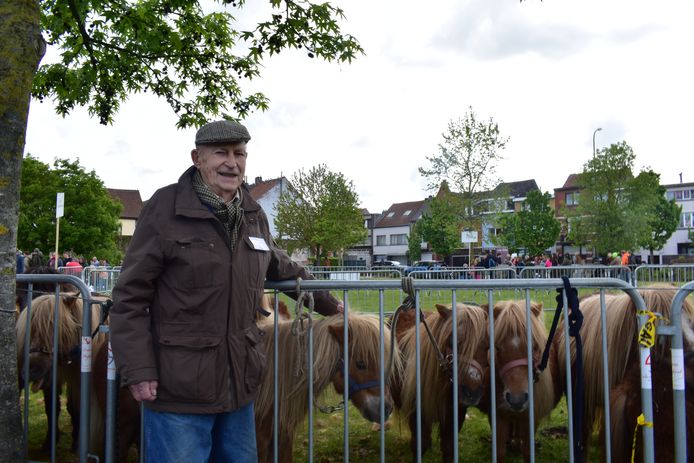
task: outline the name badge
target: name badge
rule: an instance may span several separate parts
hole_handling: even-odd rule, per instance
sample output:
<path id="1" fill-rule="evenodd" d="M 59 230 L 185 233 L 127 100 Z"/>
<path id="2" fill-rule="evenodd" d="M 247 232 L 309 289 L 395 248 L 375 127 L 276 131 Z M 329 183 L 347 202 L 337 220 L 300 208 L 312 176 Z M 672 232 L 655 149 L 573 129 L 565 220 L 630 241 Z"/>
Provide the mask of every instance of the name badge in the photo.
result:
<path id="1" fill-rule="evenodd" d="M 270 249 L 266 242 L 265 241 L 262 237 L 255 237 L 249 236 L 249 239 L 252 245 L 255 250 L 269 251 Z"/>

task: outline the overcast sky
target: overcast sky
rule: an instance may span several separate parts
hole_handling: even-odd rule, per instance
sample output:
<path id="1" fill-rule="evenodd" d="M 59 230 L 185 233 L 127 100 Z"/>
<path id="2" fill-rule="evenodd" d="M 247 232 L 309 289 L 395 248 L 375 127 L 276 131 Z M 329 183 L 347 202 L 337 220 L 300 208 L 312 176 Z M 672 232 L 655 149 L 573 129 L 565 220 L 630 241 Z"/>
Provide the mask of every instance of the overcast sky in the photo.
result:
<path id="1" fill-rule="evenodd" d="M 597 149 L 624 139 L 636 152 L 636 171 L 647 166 L 660 173 L 662 183 L 673 183 L 694 181 L 694 152 L 691 135 L 694 124 L 694 26 L 694 3 L 688 0 L 660 2 L 636 0 L 527 0 L 520 4 L 517 0 L 348 0 L 337 2 L 348 15 L 342 29 L 358 38 L 366 53 L 351 64 L 337 64 L 308 59 L 303 51 L 292 51 L 266 61 L 260 78 L 245 86 L 250 91 L 262 90 L 271 100 L 269 112 L 255 114 L 244 121 L 251 133 L 246 174 L 251 184 L 256 176 L 273 178 L 324 163 L 353 181 L 363 207 L 378 213 L 393 203 L 420 200 L 429 194 L 416 168 L 426 165 L 426 156 L 434 154 L 449 120 L 461 117 L 470 105 L 483 120 L 493 116 L 503 135 L 511 138 L 496 171 L 500 181 L 535 179 L 544 192 L 562 186 L 569 173 L 578 172 L 591 155 L 593 130 L 603 128 L 595 137 Z M 109 188 L 138 189 L 145 200 L 158 188 L 175 181 L 189 165 L 195 129 L 176 130 L 176 118 L 165 101 L 138 95 L 123 104 L 113 126 L 103 127 L 82 109 L 63 119 L 55 114 L 51 103 L 31 102 L 26 151 L 50 164 L 55 157 L 78 159 L 89 170 L 93 169 Z M 244 21 L 251 21 L 261 13 L 251 4 Z"/>

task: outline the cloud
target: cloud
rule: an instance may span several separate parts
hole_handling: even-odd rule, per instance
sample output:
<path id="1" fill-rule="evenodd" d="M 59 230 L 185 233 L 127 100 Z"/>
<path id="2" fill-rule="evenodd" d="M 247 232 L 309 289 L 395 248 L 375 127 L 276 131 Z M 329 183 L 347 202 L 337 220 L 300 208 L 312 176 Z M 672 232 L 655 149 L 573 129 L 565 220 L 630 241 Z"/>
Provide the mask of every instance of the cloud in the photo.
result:
<path id="1" fill-rule="evenodd" d="M 649 22 L 627 25 L 613 24 L 609 27 L 605 28 L 590 21 L 583 23 L 572 18 L 560 15 L 552 16 L 552 9 L 548 7 L 549 13 L 526 8 L 521 5 L 510 5 L 506 2 L 502 3 L 492 0 L 479 0 L 465 3 L 451 16 L 450 22 L 434 37 L 433 45 L 455 51 L 480 60 L 498 60 L 526 54 L 536 54 L 548 60 L 562 60 L 601 44 L 612 43 L 624 45 L 640 40 L 651 34 L 661 31 L 663 27 Z M 589 14 L 592 10 L 587 6 L 582 13 Z"/>

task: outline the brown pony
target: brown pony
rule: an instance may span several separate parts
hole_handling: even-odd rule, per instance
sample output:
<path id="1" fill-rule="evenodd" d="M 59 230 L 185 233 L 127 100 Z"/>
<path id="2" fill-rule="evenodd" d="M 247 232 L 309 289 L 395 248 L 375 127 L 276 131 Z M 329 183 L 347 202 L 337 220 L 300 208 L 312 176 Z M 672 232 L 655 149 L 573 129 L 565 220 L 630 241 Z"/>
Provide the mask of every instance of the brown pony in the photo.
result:
<path id="1" fill-rule="evenodd" d="M 606 307 L 610 393 L 611 451 L 613 462 L 630 462 L 637 416 L 641 413 L 641 389 L 640 364 L 637 339 L 638 329 L 635 307 L 627 295 L 610 296 Z M 651 349 L 651 367 L 654 421 L 655 454 L 658 461 L 674 461 L 674 448 L 672 371 L 669 336 L 658 336 L 656 345 Z M 687 441 L 694 443 L 694 306 L 690 299 L 685 299 L 682 308 L 682 322 L 685 357 Z M 586 415 L 592 420 L 598 417 L 602 402 L 602 362 L 599 351 L 589 350 L 587 356 L 584 348 L 584 361 L 587 387 L 586 392 Z M 638 290 L 648 309 L 659 313 L 666 318 L 670 318 L 670 308 L 677 291 L 673 286 L 662 284 Z M 601 336 L 599 299 L 594 296 L 590 303 L 582 303 L 586 319 L 590 318 L 591 324 L 584 324 L 585 335 L 597 340 Z M 640 462 L 642 450 L 641 429 L 637 431 L 636 454 Z M 601 436 L 604 440 L 604 423 L 601 419 Z M 585 432 L 592 430 L 593 421 L 585 421 L 590 426 Z M 694 453 L 689 451 L 689 461 L 694 461 Z M 600 389 L 594 386 L 600 384 Z"/>
<path id="2" fill-rule="evenodd" d="M 526 303 L 522 300 L 498 301 L 494 307 L 496 403 L 497 411 L 497 453 L 498 461 L 504 461 L 507 445 L 512 438 L 519 438 L 524 461 L 530 460 L 529 424 L 529 391 L 528 372 L 531 368 L 536 380 L 533 386 L 534 412 L 534 428 L 536 431 L 540 421 L 550 413 L 558 401 L 553 376 L 556 370 L 555 360 L 550 356 L 549 368 L 541 372 L 537 370 L 547 339 L 547 334 L 543 318 L 543 309 L 542 304 L 531 301 L 532 365 L 527 364 Z M 487 374 L 487 391 L 480 407 L 488 414 L 491 415 L 491 381 Z"/>
<path id="3" fill-rule="evenodd" d="M 585 450 L 586 455 L 595 420 L 601 417 L 604 404 L 603 383 L 602 340 L 600 294 L 594 294 L 581 300 L 580 307 L 584 317 L 581 332 L 583 347 L 583 357 L 585 388 L 584 405 L 584 425 L 582 430 L 575 430 Z M 624 381 L 628 371 L 632 365 L 639 365 L 637 308 L 627 293 L 614 295 L 605 294 L 605 305 L 608 370 L 608 385 L 610 390 Z M 662 284 L 637 289 L 648 309 L 669 319 L 671 303 L 677 291 L 672 285 Z M 557 355 L 560 385 L 564 388 L 566 374 L 565 357 L 565 343 L 562 329 L 559 329 L 554 341 Z M 652 363 L 669 362 L 670 350 L 669 336 L 660 336 L 656 345 L 651 350 L 651 359 Z M 689 325 L 694 318 L 694 306 L 688 299 L 682 306 L 683 325 Z M 571 344 L 571 352 L 572 364 L 575 360 L 575 348 L 573 338 Z M 685 349 L 692 349 L 693 343 L 685 340 Z"/>
<path id="4" fill-rule="evenodd" d="M 431 433 L 433 424 L 439 423 L 440 444 L 444 462 L 453 461 L 454 447 L 457 443 L 453 435 L 453 407 L 458 406 L 458 427 L 462 427 L 468 406 L 477 405 L 484 391 L 484 371 L 488 368 L 487 359 L 489 344 L 487 321 L 487 314 L 481 307 L 457 303 L 456 308 L 458 364 L 458 404 L 453 403 L 452 374 L 451 365 L 441 365 L 438 356 L 440 351 L 448 361 L 452 355 L 453 312 L 451 308 L 443 305 L 436 305 L 437 311 L 427 313 L 425 319 L 432 334 L 433 340 L 429 338 L 424 325 L 420 323 L 421 433 L 423 454 L 432 446 Z M 416 380 L 415 343 L 416 330 L 413 326 L 404 333 L 399 344 L 405 364 L 402 382 L 402 399 L 395 402 L 401 402 L 401 413 L 408 418 L 411 433 L 411 450 L 416 459 L 417 446 L 416 441 Z"/>
<path id="5" fill-rule="evenodd" d="M 280 322 L 278 330 L 279 341 L 278 378 L 279 425 L 278 429 L 279 445 L 279 462 L 292 462 L 293 439 L 298 426 L 304 419 L 308 410 L 307 357 L 307 330 L 296 330 L 297 325 L 292 322 Z M 348 318 L 349 340 L 349 388 L 354 389 L 349 398 L 365 419 L 373 422 L 380 420 L 380 390 L 377 384 L 380 376 L 379 351 L 379 319 L 369 315 L 350 313 Z M 338 393 L 344 393 L 343 361 L 344 327 L 343 315 L 339 314 L 322 319 L 313 322 L 314 351 L 313 356 L 313 391 L 317 399 L 331 382 Z M 273 445 L 273 389 L 274 375 L 272 361 L 275 338 L 273 325 L 263 325 L 264 337 L 270 362 L 261 386 L 255 409 L 257 442 L 260 462 L 272 461 Z M 387 387 L 384 392 L 385 402 L 385 420 L 392 411 L 392 400 Z M 385 348 L 384 357 L 387 362 L 390 358 L 390 330 L 384 332 Z M 399 363 L 397 352 L 394 357 L 397 371 Z M 358 385 L 369 385 L 363 388 L 354 387 Z"/>
<path id="6" fill-rule="evenodd" d="M 53 324 L 56 299 L 54 295 L 44 295 L 32 300 L 29 353 L 25 356 L 24 347 L 27 325 L 27 309 L 21 312 L 16 323 L 18 370 L 21 388 L 24 384 L 24 359 L 29 358 L 29 380 L 32 392 L 43 391 L 45 410 L 49 423 L 43 447 L 45 451 L 50 449 L 51 437 L 50 426 L 52 415 L 51 385 L 52 381 L 53 345 Z M 76 451 L 79 434 L 80 355 L 82 329 L 83 305 L 82 299 L 73 295 L 65 295 L 59 299 L 58 354 L 58 369 L 57 374 L 58 398 L 63 385 L 67 384 L 67 409 L 71 417 L 72 427 L 72 449 Z M 92 308 L 92 331 L 98 327 L 100 310 L 95 304 Z M 96 336 L 94 348 L 98 348 L 104 336 Z M 56 408 L 58 415 L 60 411 L 59 404 Z M 58 430 L 56 441 L 61 434 Z"/>
<path id="7" fill-rule="evenodd" d="M 259 326 L 266 324 L 274 325 L 275 305 L 275 296 L 270 293 L 263 293 L 261 297 L 260 306 L 260 310 L 256 310 L 256 324 Z M 285 302 L 279 299 L 278 304 L 279 321 L 291 320 L 291 316 L 288 308 Z"/>
<path id="8" fill-rule="evenodd" d="M 113 460 L 124 463 L 128 461 L 128 452 L 132 446 L 139 447 L 140 429 L 140 405 L 132 396 L 128 388 L 117 386 L 116 430 L 114 450 L 116 454 Z M 102 343 L 95 353 L 92 374 L 92 389 L 101 413 L 101 418 L 106 416 L 107 389 L 108 343 Z M 100 420 L 99 425 L 103 426 Z M 92 433 L 96 432 L 93 428 Z"/>

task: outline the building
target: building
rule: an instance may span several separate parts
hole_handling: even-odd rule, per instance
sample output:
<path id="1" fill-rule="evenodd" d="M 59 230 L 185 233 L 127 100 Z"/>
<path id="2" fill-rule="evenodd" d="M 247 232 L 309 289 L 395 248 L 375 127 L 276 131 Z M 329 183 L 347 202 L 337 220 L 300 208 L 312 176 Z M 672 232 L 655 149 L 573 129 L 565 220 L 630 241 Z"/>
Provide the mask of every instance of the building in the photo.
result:
<path id="1" fill-rule="evenodd" d="M 413 225 L 422 215 L 426 208 L 426 200 L 393 204 L 377 218 L 373 226 L 373 263 L 383 260 L 397 261 L 403 264 L 407 263 L 408 240 Z M 423 255 L 422 259 L 428 258 Z"/>
<path id="2" fill-rule="evenodd" d="M 276 207 L 279 201 L 281 195 L 285 192 L 289 191 L 289 182 L 284 176 L 277 178 L 267 180 L 263 180 L 259 175 L 253 184 L 249 185 L 249 189 L 251 196 L 262 208 L 265 212 L 267 216 L 271 235 L 277 238 L 279 237 L 275 225 L 275 220 L 277 215 L 277 211 Z"/>
<path id="3" fill-rule="evenodd" d="M 362 266 L 371 266 L 373 262 L 373 230 L 375 221 L 380 217 L 380 214 L 373 214 L 363 207 L 361 211 L 363 219 L 364 227 L 367 231 L 367 235 L 362 242 L 345 250 L 345 254 L 344 259 L 345 265 Z"/>
<path id="4" fill-rule="evenodd" d="M 141 212 L 144 204 L 141 198 L 139 190 L 112 189 L 107 188 L 109 195 L 120 202 L 123 207 L 119 220 L 120 224 L 119 239 L 119 248 L 123 251 L 125 251 L 133 235 Z"/>
<path id="5" fill-rule="evenodd" d="M 694 183 L 680 183 L 676 184 L 662 185 L 666 191 L 665 195 L 668 200 L 674 200 L 682 209 L 679 225 L 673 234 L 661 250 L 654 251 L 653 262 L 650 262 L 650 251 L 646 250 L 640 250 L 635 254 L 642 255 L 642 261 L 657 264 L 671 264 L 678 260 L 685 259 L 689 262 L 694 262 L 694 244 L 690 238 L 690 233 L 694 232 Z"/>
<path id="6" fill-rule="evenodd" d="M 270 233 L 276 239 L 281 239 L 275 225 L 275 221 L 277 216 L 277 205 L 282 194 L 292 193 L 292 188 L 287 178 L 281 177 L 267 180 L 263 180 L 259 175 L 255 180 L 253 184 L 248 185 L 251 196 L 262 208 L 266 214 L 268 221 Z M 308 250 L 297 250 L 291 254 L 292 259 L 298 262 L 306 263 L 308 259 Z"/>

